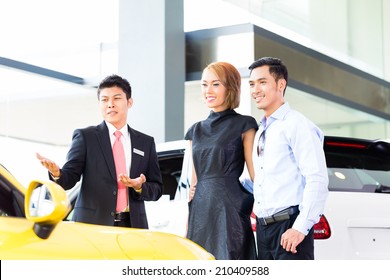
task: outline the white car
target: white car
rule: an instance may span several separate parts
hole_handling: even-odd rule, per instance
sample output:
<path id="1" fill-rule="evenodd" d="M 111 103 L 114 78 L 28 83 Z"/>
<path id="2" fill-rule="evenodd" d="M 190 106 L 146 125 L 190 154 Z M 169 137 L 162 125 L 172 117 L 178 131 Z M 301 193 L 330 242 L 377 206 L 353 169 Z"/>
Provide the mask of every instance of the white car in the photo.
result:
<path id="1" fill-rule="evenodd" d="M 324 147 L 328 168 L 330 193 L 325 208 L 324 214 L 320 221 L 315 226 L 315 258 L 332 260 L 341 259 L 345 260 L 362 259 L 390 259 L 390 143 L 382 141 L 375 141 L 342 137 L 335 137 L 325 136 Z M 150 229 L 173 233 L 181 236 L 185 236 L 188 207 L 188 189 L 190 178 L 190 157 L 185 153 L 186 141 L 176 141 L 157 145 L 157 149 L 166 193 L 159 201 L 146 203 Z M 252 225 L 255 231 L 255 218 Z"/>
<path id="2" fill-rule="evenodd" d="M 191 172 L 184 169 L 190 167 L 188 154 L 185 153 L 187 142 L 183 140 L 157 144 L 156 151 L 157 150 L 164 188 L 162 197 L 157 201 L 145 201 L 145 205 L 148 219 L 149 229 L 171 233 L 184 237 L 186 234 L 186 226 L 188 215 L 188 197 L 189 175 Z"/>
<path id="3" fill-rule="evenodd" d="M 347 260 L 360 259 L 364 260 L 373 259 L 390 259 L 390 154 L 390 144 L 384 141 L 334 137 L 325 137 L 324 147 L 328 168 L 330 193 L 326 204 L 324 213 L 329 223 L 331 233 L 329 238 L 315 241 L 315 258 L 320 259 L 342 259 Z"/>

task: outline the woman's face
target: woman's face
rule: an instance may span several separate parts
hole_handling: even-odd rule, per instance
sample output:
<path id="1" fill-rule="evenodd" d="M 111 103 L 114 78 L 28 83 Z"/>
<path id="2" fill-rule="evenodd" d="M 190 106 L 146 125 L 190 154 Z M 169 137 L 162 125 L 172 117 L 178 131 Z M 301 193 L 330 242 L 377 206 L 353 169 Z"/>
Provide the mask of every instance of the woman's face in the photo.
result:
<path id="1" fill-rule="evenodd" d="M 205 69 L 203 72 L 202 77 L 201 89 L 203 98 L 204 98 L 207 105 L 211 109 L 216 112 L 220 112 L 227 109 L 226 101 L 227 91 L 225 87 L 221 82 L 214 72 L 209 69 Z"/>

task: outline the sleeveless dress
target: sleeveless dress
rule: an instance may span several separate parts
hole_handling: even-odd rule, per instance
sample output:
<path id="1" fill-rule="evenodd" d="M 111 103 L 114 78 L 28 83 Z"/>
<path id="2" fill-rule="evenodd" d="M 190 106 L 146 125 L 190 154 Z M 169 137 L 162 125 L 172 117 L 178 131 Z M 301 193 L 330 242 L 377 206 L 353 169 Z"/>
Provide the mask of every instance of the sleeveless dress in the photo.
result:
<path id="1" fill-rule="evenodd" d="M 256 121 L 253 117 L 241 115 L 232 110 L 228 110 L 221 112 L 211 112 L 206 120 L 196 123 L 186 132 L 185 140 L 192 140 L 192 153 L 197 179 L 197 184 L 194 197 L 190 204 L 187 237 L 207 250 L 220 260 L 256 259 L 256 251 L 254 237 L 251 226 L 250 216 L 253 206 L 253 195 L 245 190 L 239 180 L 240 175 L 242 174 L 245 162 L 242 135 L 247 130 L 258 127 Z"/>

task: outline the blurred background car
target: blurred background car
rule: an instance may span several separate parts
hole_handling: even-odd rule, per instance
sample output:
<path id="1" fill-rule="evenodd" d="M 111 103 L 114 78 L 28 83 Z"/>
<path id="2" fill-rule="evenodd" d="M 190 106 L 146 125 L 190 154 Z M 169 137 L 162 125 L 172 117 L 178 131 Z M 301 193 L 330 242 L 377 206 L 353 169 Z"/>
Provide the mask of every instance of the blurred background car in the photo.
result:
<path id="1" fill-rule="evenodd" d="M 390 259 L 390 244 L 388 240 L 390 233 L 390 145 L 387 141 L 334 137 L 325 137 L 324 147 L 329 177 L 329 194 L 324 213 L 331 231 L 330 236 L 326 239 L 316 239 L 315 244 L 315 255 L 317 259 Z M 321 228 L 316 231 L 320 234 Z"/>
<path id="2" fill-rule="evenodd" d="M 23 187 L 7 169 L 0 165 L 0 259 L 5 260 L 24 259 L 43 259 L 47 260 L 60 259 L 87 259 L 91 260 L 104 259 L 114 259 L 121 260 L 125 259 L 146 260 L 212 260 L 214 257 L 192 241 L 176 235 L 156 231 L 97 225 L 63 221 L 71 209 L 70 198 L 62 188 L 54 182 L 32 181 L 28 188 Z"/>

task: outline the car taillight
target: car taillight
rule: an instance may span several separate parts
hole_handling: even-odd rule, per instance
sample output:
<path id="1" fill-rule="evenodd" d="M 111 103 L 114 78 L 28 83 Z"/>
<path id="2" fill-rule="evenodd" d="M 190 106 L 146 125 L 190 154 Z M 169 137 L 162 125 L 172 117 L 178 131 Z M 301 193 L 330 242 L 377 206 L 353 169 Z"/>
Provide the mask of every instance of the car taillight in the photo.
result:
<path id="1" fill-rule="evenodd" d="M 328 222 L 325 216 L 323 215 L 322 215 L 319 221 L 319 222 L 314 225 L 314 239 L 326 239 L 330 238 L 331 234 L 331 230 Z"/>
<path id="2" fill-rule="evenodd" d="M 251 219 L 252 231 L 255 232 L 256 232 L 256 214 L 255 216 L 254 212 L 252 212 L 250 217 Z"/>

